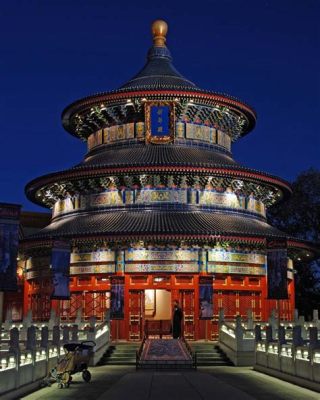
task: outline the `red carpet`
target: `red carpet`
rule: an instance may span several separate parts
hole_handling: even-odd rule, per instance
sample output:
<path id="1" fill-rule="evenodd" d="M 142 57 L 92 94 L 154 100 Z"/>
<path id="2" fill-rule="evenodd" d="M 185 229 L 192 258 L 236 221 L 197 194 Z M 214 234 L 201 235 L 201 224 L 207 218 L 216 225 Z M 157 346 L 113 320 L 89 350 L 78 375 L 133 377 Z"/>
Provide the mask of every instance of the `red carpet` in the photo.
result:
<path id="1" fill-rule="evenodd" d="M 185 346 L 183 342 L 178 339 L 147 339 L 145 343 L 141 357 L 141 362 L 150 361 L 180 361 L 189 363 L 192 359 Z"/>

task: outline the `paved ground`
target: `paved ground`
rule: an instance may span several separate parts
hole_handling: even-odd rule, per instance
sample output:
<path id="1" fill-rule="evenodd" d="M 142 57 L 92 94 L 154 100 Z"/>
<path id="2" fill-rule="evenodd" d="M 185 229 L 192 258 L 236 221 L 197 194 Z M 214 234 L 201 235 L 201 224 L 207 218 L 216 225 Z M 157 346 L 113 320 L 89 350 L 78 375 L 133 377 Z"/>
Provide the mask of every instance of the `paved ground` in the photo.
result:
<path id="1" fill-rule="evenodd" d="M 103 366 L 91 368 L 92 376 L 92 381 L 88 383 L 83 382 L 80 375 L 74 375 L 72 384 L 66 389 L 58 389 L 56 383 L 51 387 L 41 389 L 22 398 L 26 400 L 47 399 L 70 399 L 125 400 L 208 400 L 217 399 L 228 400 L 251 400 L 255 399 L 262 400 L 270 399 L 275 400 L 303 400 L 320 399 L 320 394 L 282 381 L 254 371 L 250 368 L 234 367 L 202 367 L 195 371 L 180 372 L 176 371 L 140 371 L 136 372 L 134 368 L 127 367 Z"/>

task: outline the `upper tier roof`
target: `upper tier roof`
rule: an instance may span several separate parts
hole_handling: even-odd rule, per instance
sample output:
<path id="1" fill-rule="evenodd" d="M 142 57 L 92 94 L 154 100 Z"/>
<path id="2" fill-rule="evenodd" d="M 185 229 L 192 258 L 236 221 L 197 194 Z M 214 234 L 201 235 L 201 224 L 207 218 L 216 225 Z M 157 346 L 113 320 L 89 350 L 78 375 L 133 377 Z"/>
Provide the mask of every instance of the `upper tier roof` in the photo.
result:
<path id="1" fill-rule="evenodd" d="M 140 111 L 136 109 L 134 116 L 127 111 L 127 99 L 134 99 L 141 109 L 141 99 L 147 100 L 164 99 L 174 101 L 186 108 L 188 102 L 194 100 L 198 106 L 205 105 L 209 107 L 227 108 L 236 118 L 243 119 L 239 136 L 243 136 L 254 128 L 256 117 L 255 112 L 252 108 L 241 101 L 231 96 L 217 93 L 202 89 L 179 73 L 172 63 L 172 56 L 165 44 L 166 40 L 167 24 L 163 21 L 155 21 L 152 26 L 153 36 L 153 45 L 148 51 L 146 64 L 134 77 L 117 89 L 92 95 L 76 101 L 68 106 L 62 113 L 62 122 L 65 129 L 72 134 L 85 139 L 95 130 L 116 124 L 138 121 L 141 119 Z M 104 115 L 99 115 L 101 107 L 106 110 Z"/>
<path id="2" fill-rule="evenodd" d="M 156 90 L 168 89 L 187 90 L 201 90 L 194 83 L 188 80 L 180 74 L 172 64 L 172 58 L 170 52 L 167 47 L 157 47 L 153 44 L 148 53 L 147 62 L 140 72 L 119 88 L 119 91 L 147 90 L 149 89 Z"/>

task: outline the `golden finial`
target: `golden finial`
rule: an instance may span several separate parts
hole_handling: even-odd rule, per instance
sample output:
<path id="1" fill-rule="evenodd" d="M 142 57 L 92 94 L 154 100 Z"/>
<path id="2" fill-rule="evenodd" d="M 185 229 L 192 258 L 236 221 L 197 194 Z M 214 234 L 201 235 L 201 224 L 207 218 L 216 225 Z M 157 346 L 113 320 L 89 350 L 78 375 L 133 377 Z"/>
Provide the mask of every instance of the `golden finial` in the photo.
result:
<path id="1" fill-rule="evenodd" d="M 166 37 L 167 32 L 168 30 L 168 26 L 166 22 L 162 20 L 157 20 L 153 22 L 152 27 L 153 41 L 155 46 L 160 47 L 165 47 Z"/>

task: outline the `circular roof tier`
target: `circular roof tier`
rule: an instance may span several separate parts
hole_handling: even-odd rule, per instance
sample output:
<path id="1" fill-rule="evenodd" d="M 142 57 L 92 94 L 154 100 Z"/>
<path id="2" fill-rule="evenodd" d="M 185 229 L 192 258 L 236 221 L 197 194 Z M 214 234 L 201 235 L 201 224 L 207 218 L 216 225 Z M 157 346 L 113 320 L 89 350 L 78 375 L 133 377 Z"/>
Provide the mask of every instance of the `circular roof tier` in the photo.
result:
<path id="1" fill-rule="evenodd" d="M 118 148 L 114 149 L 107 146 L 99 151 L 89 153 L 82 162 L 72 169 L 79 169 L 91 167 L 95 168 L 100 166 L 105 167 L 128 166 L 152 166 L 156 165 L 161 166 L 211 166 L 215 165 L 228 166 L 232 166 L 237 165 L 236 161 L 228 154 L 224 152 L 210 149 L 210 148 L 192 146 L 164 145 L 159 146 L 151 145 L 138 144 L 128 147 Z"/>
<path id="2" fill-rule="evenodd" d="M 68 217 L 64 217 L 54 221 L 50 225 L 30 237 L 26 240 L 43 239 L 52 239 L 60 237 L 71 238 L 76 238 L 82 236 L 89 236 L 93 235 L 104 236 L 106 240 L 120 238 L 152 238 L 160 236 L 165 237 L 185 236 L 188 237 L 196 236 L 204 238 L 208 238 L 227 235 L 232 236 L 286 237 L 286 234 L 271 226 L 265 222 L 258 219 L 231 213 L 213 212 L 180 211 L 175 210 L 175 212 L 154 210 L 151 212 L 144 210 L 131 211 L 101 212 L 79 213 Z"/>
<path id="3" fill-rule="evenodd" d="M 234 140 L 246 134 L 254 128 L 256 117 L 255 111 L 245 103 L 229 95 L 217 93 L 202 89 L 179 73 L 172 63 L 172 56 L 165 44 L 166 38 L 163 30 L 160 36 L 155 33 L 154 27 L 159 21 L 153 23 L 153 46 L 149 49 L 145 66 L 133 77 L 119 88 L 114 90 L 100 93 L 78 100 L 67 107 L 62 114 L 62 122 L 65 129 L 73 135 L 85 140 L 95 130 L 118 124 L 122 124 L 142 120 L 143 116 L 143 106 L 145 101 L 160 100 L 174 101 L 176 106 L 175 117 L 178 122 L 183 118 L 204 117 L 211 124 L 219 128 L 228 129 Z M 196 115 L 194 108 L 199 109 Z M 164 27 L 165 21 L 160 21 Z"/>
<path id="4" fill-rule="evenodd" d="M 26 186 L 26 196 L 32 201 L 42 206 L 50 207 L 56 194 L 62 197 L 68 192 L 81 192 L 86 185 L 92 189 L 99 191 L 105 190 L 104 181 L 109 177 L 115 177 L 119 180 L 123 177 L 142 174 L 179 175 L 184 175 L 215 178 L 220 177 L 221 182 L 216 184 L 220 186 L 225 181 L 228 186 L 232 186 L 232 181 L 242 181 L 250 186 L 249 190 L 254 191 L 255 187 L 264 192 L 264 196 L 272 195 L 271 204 L 290 195 L 291 191 L 289 183 L 277 177 L 238 165 L 232 158 L 225 154 L 201 149 L 166 145 L 158 146 L 143 146 L 115 150 L 109 149 L 86 158 L 82 163 L 68 170 L 49 174 L 35 179 Z"/>

